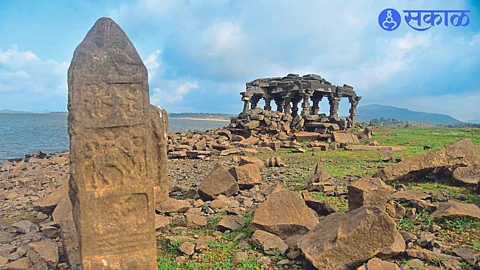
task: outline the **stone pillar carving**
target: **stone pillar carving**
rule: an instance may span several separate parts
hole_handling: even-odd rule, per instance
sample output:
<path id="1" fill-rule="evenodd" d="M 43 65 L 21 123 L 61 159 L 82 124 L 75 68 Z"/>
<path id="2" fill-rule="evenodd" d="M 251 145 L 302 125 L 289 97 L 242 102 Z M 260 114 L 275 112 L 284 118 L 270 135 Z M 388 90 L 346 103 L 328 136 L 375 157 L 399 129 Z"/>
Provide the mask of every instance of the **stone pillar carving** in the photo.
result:
<path id="1" fill-rule="evenodd" d="M 330 108 L 330 113 L 329 118 L 336 119 L 338 118 L 339 100 L 340 102 L 341 97 L 333 96 L 334 95 L 329 95 L 328 97 Z"/>
<path id="2" fill-rule="evenodd" d="M 100 18 L 75 51 L 68 73 L 68 130 L 70 138 L 70 166 L 69 195 L 72 205 L 72 215 L 79 238 L 82 269 L 86 270 L 101 269 L 157 269 L 155 231 L 154 186 L 166 180 L 166 157 L 163 152 L 167 144 L 161 145 L 166 135 L 164 111 L 149 105 L 149 91 L 147 70 L 136 50 L 122 29 L 112 19 Z M 158 190 L 160 198 L 168 189 L 168 185 Z"/>
<path id="3" fill-rule="evenodd" d="M 357 108 L 357 106 L 358 104 L 361 99 L 361 96 L 356 96 L 354 97 L 349 97 L 349 101 L 351 105 L 351 107 L 349 111 L 350 113 L 350 117 L 352 124 L 352 126 L 353 128 L 356 122 Z"/>
<path id="4" fill-rule="evenodd" d="M 272 109 L 271 106 L 271 102 L 272 98 L 270 97 L 265 97 L 264 99 L 265 103 L 264 110 L 270 111 Z"/>
<path id="5" fill-rule="evenodd" d="M 313 106 L 312 107 L 311 114 L 314 115 L 318 115 L 320 111 L 320 103 L 323 98 L 324 97 L 312 97 Z"/>

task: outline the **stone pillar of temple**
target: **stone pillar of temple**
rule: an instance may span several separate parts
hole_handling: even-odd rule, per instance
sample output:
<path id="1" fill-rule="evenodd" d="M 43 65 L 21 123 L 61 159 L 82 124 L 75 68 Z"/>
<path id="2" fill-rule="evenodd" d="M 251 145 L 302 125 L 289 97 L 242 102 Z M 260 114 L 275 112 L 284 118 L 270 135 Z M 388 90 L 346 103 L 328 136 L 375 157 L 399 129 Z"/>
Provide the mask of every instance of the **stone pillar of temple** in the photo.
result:
<path id="1" fill-rule="evenodd" d="M 318 115 L 320 111 L 320 107 L 319 105 L 323 97 L 312 97 L 313 106 L 312 107 L 311 114 L 314 115 Z"/>
<path id="2" fill-rule="evenodd" d="M 249 100 L 243 100 L 244 104 L 243 109 L 243 114 L 246 114 L 248 110 L 249 104 Z"/>
<path id="3" fill-rule="evenodd" d="M 284 100 L 284 113 L 286 114 L 290 114 L 291 116 L 291 101 L 290 97 L 285 97 Z"/>
<path id="4" fill-rule="evenodd" d="M 292 109 L 292 113 L 290 114 L 294 117 L 298 115 L 298 104 L 300 100 L 296 99 L 293 99 L 292 104 L 293 104 Z"/>
<path id="5" fill-rule="evenodd" d="M 270 111 L 272 109 L 271 106 L 271 102 L 272 98 L 270 97 L 265 97 L 264 99 L 265 103 L 264 110 Z"/>
<path id="6" fill-rule="evenodd" d="M 330 108 L 330 113 L 329 118 L 333 119 L 337 119 L 338 117 L 339 102 L 341 98 L 341 97 L 331 95 L 329 96 L 328 97 Z"/>
<path id="7" fill-rule="evenodd" d="M 276 99 L 275 102 L 277 107 L 277 111 L 279 112 L 283 112 L 284 104 L 284 100 L 282 99 Z"/>
<path id="8" fill-rule="evenodd" d="M 356 122 L 357 106 L 361 98 L 361 96 L 357 96 L 355 97 L 349 97 L 349 102 L 351 103 L 351 107 L 349 111 L 350 113 L 350 118 L 352 122 L 352 126 L 353 128 Z"/>
<path id="9" fill-rule="evenodd" d="M 311 96 L 312 92 L 310 91 L 305 91 L 305 93 L 302 93 L 302 100 L 303 98 L 302 107 L 302 116 L 305 117 L 308 115 L 310 115 L 311 111 L 309 100 Z"/>
<path id="10" fill-rule="evenodd" d="M 260 99 L 260 96 L 253 96 L 250 100 L 251 106 L 251 110 L 255 110 L 253 109 L 257 108 L 258 103 Z"/>

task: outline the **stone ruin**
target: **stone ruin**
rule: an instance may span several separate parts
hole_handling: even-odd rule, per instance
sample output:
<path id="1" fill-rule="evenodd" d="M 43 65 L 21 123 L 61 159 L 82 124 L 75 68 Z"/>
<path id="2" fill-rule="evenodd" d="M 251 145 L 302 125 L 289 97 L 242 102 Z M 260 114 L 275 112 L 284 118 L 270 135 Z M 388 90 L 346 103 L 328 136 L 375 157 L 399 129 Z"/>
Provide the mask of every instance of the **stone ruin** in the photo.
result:
<path id="1" fill-rule="evenodd" d="M 166 142 L 168 123 L 167 114 L 164 110 L 150 104 L 148 78 L 147 70 L 135 48 L 122 29 L 111 19 L 101 18 L 95 24 L 82 42 L 76 49 L 68 73 L 68 87 L 69 91 L 68 106 L 69 111 L 68 122 L 70 141 L 70 171 L 69 193 L 72 206 L 73 221 L 78 235 L 82 269 L 156 269 L 155 214 L 155 199 L 160 200 L 168 196 Z"/>
<path id="2" fill-rule="evenodd" d="M 307 131 L 323 133 L 329 133 L 334 131 L 351 129 L 356 124 L 357 105 L 361 99 L 349 85 L 335 86 L 317 74 L 309 74 L 301 77 L 296 74 L 289 74 L 285 77 L 263 78 L 255 80 L 246 84 L 246 91 L 241 93 L 244 104 L 242 113 L 237 117 L 231 120 L 230 129 L 244 129 L 272 133 L 285 132 L 288 136 L 289 132 Z M 341 119 L 338 114 L 339 105 L 341 98 L 348 98 L 351 105 L 350 110 L 350 116 L 345 119 Z M 328 99 L 330 107 L 328 116 L 320 111 L 320 103 L 324 97 Z M 266 106 L 262 109 L 257 104 L 263 99 Z M 276 105 L 276 111 L 272 111 L 272 100 Z M 301 113 L 299 106 L 301 101 Z"/>

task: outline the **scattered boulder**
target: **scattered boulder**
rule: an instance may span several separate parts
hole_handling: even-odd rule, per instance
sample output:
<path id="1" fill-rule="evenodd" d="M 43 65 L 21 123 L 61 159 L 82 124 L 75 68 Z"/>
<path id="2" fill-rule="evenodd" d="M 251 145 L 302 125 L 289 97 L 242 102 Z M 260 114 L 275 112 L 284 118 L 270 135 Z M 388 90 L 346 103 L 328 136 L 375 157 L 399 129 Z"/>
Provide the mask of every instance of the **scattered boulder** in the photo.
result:
<path id="1" fill-rule="evenodd" d="M 357 269 L 358 270 L 400 270 L 399 266 L 395 264 L 390 262 L 384 261 L 378 258 L 373 258 L 368 261 L 368 262 Z"/>
<path id="2" fill-rule="evenodd" d="M 391 195 L 391 198 L 397 201 L 403 201 L 408 202 L 412 201 L 425 200 L 431 198 L 431 195 L 415 190 L 405 190 L 397 192 L 396 192 Z"/>
<path id="3" fill-rule="evenodd" d="M 375 176 L 380 178 L 384 181 L 391 181 L 397 179 L 402 178 L 411 172 L 419 171 L 427 169 L 433 169 L 439 167 L 468 166 L 469 165 L 480 165 L 480 153 L 470 139 L 466 138 L 444 148 L 437 150 L 428 152 L 422 155 L 397 163 L 391 165 L 377 172 Z"/>
<path id="4" fill-rule="evenodd" d="M 191 242 L 184 242 L 184 243 L 180 245 L 179 250 L 183 253 L 189 256 L 193 255 L 195 251 L 195 244 Z"/>
<path id="5" fill-rule="evenodd" d="M 160 213 L 184 213 L 188 211 L 190 207 L 190 205 L 188 201 L 184 200 L 179 200 L 172 198 L 168 198 L 164 200 L 157 201 L 155 205 L 155 210 Z"/>
<path id="6" fill-rule="evenodd" d="M 156 214 L 155 217 L 155 230 L 158 232 L 164 231 L 168 229 L 170 226 L 170 222 L 171 224 L 170 218 L 165 216 Z"/>
<path id="7" fill-rule="evenodd" d="M 39 231 L 39 227 L 28 220 L 23 220 L 18 222 L 17 222 L 12 225 L 18 232 L 25 234 L 27 234 L 31 232 L 37 232 Z"/>
<path id="8" fill-rule="evenodd" d="M 203 227 L 207 225 L 207 219 L 203 216 L 198 214 L 192 213 L 187 213 L 185 214 L 187 225 L 187 227 L 192 228 L 199 228 Z"/>
<path id="9" fill-rule="evenodd" d="M 315 132 L 309 132 L 301 131 L 294 133 L 294 135 L 295 139 L 300 142 L 301 141 L 314 141 L 318 139 L 320 135 L 319 133 Z"/>
<path id="10" fill-rule="evenodd" d="M 397 232 L 395 238 L 394 243 L 390 246 L 381 251 L 377 256 L 378 257 L 385 259 L 396 256 L 397 255 L 405 251 L 406 246 L 405 241 L 405 240 L 400 232 Z"/>
<path id="11" fill-rule="evenodd" d="M 259 205 L 255 212 L 253 219 L 250 225 L 250 231 L 261 230 L 266 231 L 276 235 L 285 240 L 290 237 L 296 237 L 305 234 L 319 222 L 314 212 L 307 206 L 299 193 L 287 190 L 280 190 L 282 191 L 274 192 L 267 196 L 266 201 Z"/>
<path id="12" fill-rule="evenodd" d="M 233 231 L 237 230 L 241 228 L 245 225 L 245 219 L 241 216 L 224 216 L 217 225 L 217 229 L 222 232 L 228 230 Z"/>
<path id="13" fill-rule="evenodd" d="M 228 172 L 226 168 L 221 165 L 216 164 L 213 169 L 205 178 L 202 182 L 199 188 L 198 192 L 200 196 L 203 200 L 212 200 L 216 196 L 222 194 L 229 196 L 237 193 L 239 189 L 238 185 L 234 177 Z"/>
<path id="14" fill-rule="evenodd" d="M 41 241 L 28 244 L 28 248 L 27 255 L 30 260 L 34 265 L 45 264 L 50 269 L 56 269 L 57 265 L 59 261 L 59 255 L 57 243 L 50 241 L 43 240 Z"/>
<path id="15" fill-rule="evenodd" d="M 251 238 L 251 241 L 253 245 L 258 247 L 262 249 L 266 254 L 273 254 L 278 252 L 284 254 L 288 248 L 288 245 L 279 237 L 275 235 L 265 231 L 260 230 L 256 230 L 253 234 Z"/>
<path id="16" fill-rule="evenodd" d="M 441 218 L 462 217 L 467 217 L 471 218 L 480 219 L 480 209 L 477 205 L 473 204 L 468 204 L 450 201 L 448 202 L 443 202 L 439 203 L 436 211 L 432 213 L 433 217 Z"/>
<path id="17" fill-rule="evenodd" d="M 452 179 L 455 184 L 460 185 L 470 185 L 477 186 L 480 181 L 480 166 L 469 166 L 467 167 L 459 167 L 454 170 L 452 175 Z"/>
<path id="18" fill-rule="evenodd" d="M 230 169 L 229 171 L 233 176 L 236 180 L 240 188 L 250 188 L 254 186 L 254 185 L 261 184 L 262 182 L 262 177 L 260 173 L 260 170 L 257 165 L 253 164 L 247 164 L 240 166 L 236 166 Z"/>
<path id="19" fill-rule="evenodd" d="M 317 163 L 314 172 L 307 185 L 308 190 L 313 191 L 325 191 L 323 187 L 326 186 L 332 186 L 333 188 L 333 181 L 331 181 L 331 178 L 328 172 L 324 167 L 322 163 Z"/>
<path id="20" fill-rule="evenodd" d="M 7 263 L 2 269 L 3 270 L 29 270 L 32 265 L 32 264 L 29 258 L 25 257 L 24 258 L 18 259 L 18 260 Z"/>
<path id="21" fill-rule="evenodd" d="M 318 269 L 351 269 L 360 265 L 365 261 L 371 258 L 394 243 L 397 232 L 395 223 L 387 214 L 376 207 L 370 206 L 364 206 L 347 213 L 336 213 L 329 215 L 313 229 L 299 240 L 299 246 L 307 259 Z"/>
<path id="22" fill-rule="evenodd" d="M 33 203 L 33 210 L 38 211 L 48 215 L 51 215 L 62 197 L 66 195 L 68 192 L 68 183 L 64 183 L 58 188 L 54 191 L 45 197 L 40 198 L 34 202 Z"/>
<path id="23" fill-rule="evenodd" d="M 393 189 L 389 186 L 384 183 L 380 178 L 372 178 L 366 177 L 358 180 L 352 183 L 348 187 L 348 210 L 351 211 L 355 209 L 359 208 L 363 206 L 375 206 L 381 210 L 385 212 L 385 206 L 391 194 Z"/>
<path id="24" fill-rule="evenodd" d="M 223 195 L 219 195 L 214 199 L 210 205 L 211 208 L 216 209 L 227 209 L 232 203 L 227 197 Z"/>
<path id="25" fill-rule="evenodd" d="M 357 136 L 356 135 L 339 132 L 334 132 L 333 135 L 335 142 L 339 144 L 344 144 L 360 142 Z"/>
<path id="26" fill-rule="evenodd" d="M 456 255 L 460 257 L 465 261 L 471 265 L 477 265 L 479 266 L 480 268 L 479 262 L 480 264 L 480 252 L 474 250 L 469 248 L 458 248 L 452 250 Z"/>
<path id="27" fill-rule="evenodd" d="M 251 157 L 241 156 L 240 159 L 239 164 L 240 166 L 248 164 L 255 164 L 260 169 L 258 170 L 263 170 L 265 166 L 263 161 L 257 158 Z"/>

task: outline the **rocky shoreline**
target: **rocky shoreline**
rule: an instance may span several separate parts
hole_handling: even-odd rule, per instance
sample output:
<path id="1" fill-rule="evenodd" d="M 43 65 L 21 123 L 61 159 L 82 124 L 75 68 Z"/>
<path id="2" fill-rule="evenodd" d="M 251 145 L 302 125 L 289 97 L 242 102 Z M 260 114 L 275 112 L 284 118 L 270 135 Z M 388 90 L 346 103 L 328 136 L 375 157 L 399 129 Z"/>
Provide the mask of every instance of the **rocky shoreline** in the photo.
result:
<path id="1" fill-rule="evenodd" d="M 174 260 L 177 265 L 203 261 L 208 253 L 215 249 L 212 243 L 234 247 L 234 261 L 239 265 L 247 261 L 255 262 L 260 269 L 307 269 L 313 265 L 319 269 L 357 269 L 411 269 L 429 264 L 429 269 L 439 269 L 431 265 L 434 261 L 448 269 L 479 269 L 479 252 L 469 248 L 458 248 L 440 240 L 443 223 L 434 223 L 433 219 L 443 220 L 443 215 L 466 217 L 480 220 L 480 211 L 477 205 L 459 202 L 458 197 L 451 201 L 447 193 L 438 194 L 406 189 L 403 184 L 387 185 L 394 178 L 418 170 L 417 163 L 426 168 L 443 167 L 453 171 L 452 179 L 466 183 L 475 175 L 475 168 L 467 172 L 463 164 L 480 164 L 477 149 L 467 139 L 447 148 L 429 152 L 416 158 L 398 162 L 388 161 L 378 173 L 379 178 L 355 176 L 331 177 L 320 162 L 315 168 L 304 168 L 307 181 L 295 191 L 289 190 L 285 181 L 298 172 L 295 159 L 304 153 L 294 150 L 306 145 L 315 145 L 315 141 L 307 141 L 292 148 L 281 143 L 277 151 L 261 152 L 260 141 L 252 145 L 238 146 L 239 152 L 229 155 L 216 154 L 203 158 L 181 158 L 169 159 L 169 199 L 156 204 L 156 224 L 159 258 L 166 258 L 164 252 L 174 246 L 177 255 Z M 6 162 L 0 165 L 0 269 L 76 269 L 79 260 L 75 245 L 74 228 L 69 217 L 71 208 L 67 194 L 67 182 L 69 175 L 69 152 L 51 156 L 28 156 L 20 161 Z M 233 140 L 219 130 L 211 132 L 169 134 L 170 149 L 185 145 L 198 145 L 198 141 L 187 139 L 206 137 L 216 134 L 209 146 Z M 353 261 L 343 252 L 353 245 L 363 254 Z M 348 204 L 348 208 L 317 199 L 320 193 L 331 202 L 338 201 Z M 333 247 L 325 244 L 341 234 L 347 242 L 336 242 Z M 445 178 L 445 170 L 433 171 L 434 178 Z M 416 233 L 408 229 L 407 224 L 420 224 Z M 380 231 L 365 232 L 366 228 L 376 228 Z M 353 228 L 349 233 L 340 228 Z"/>

